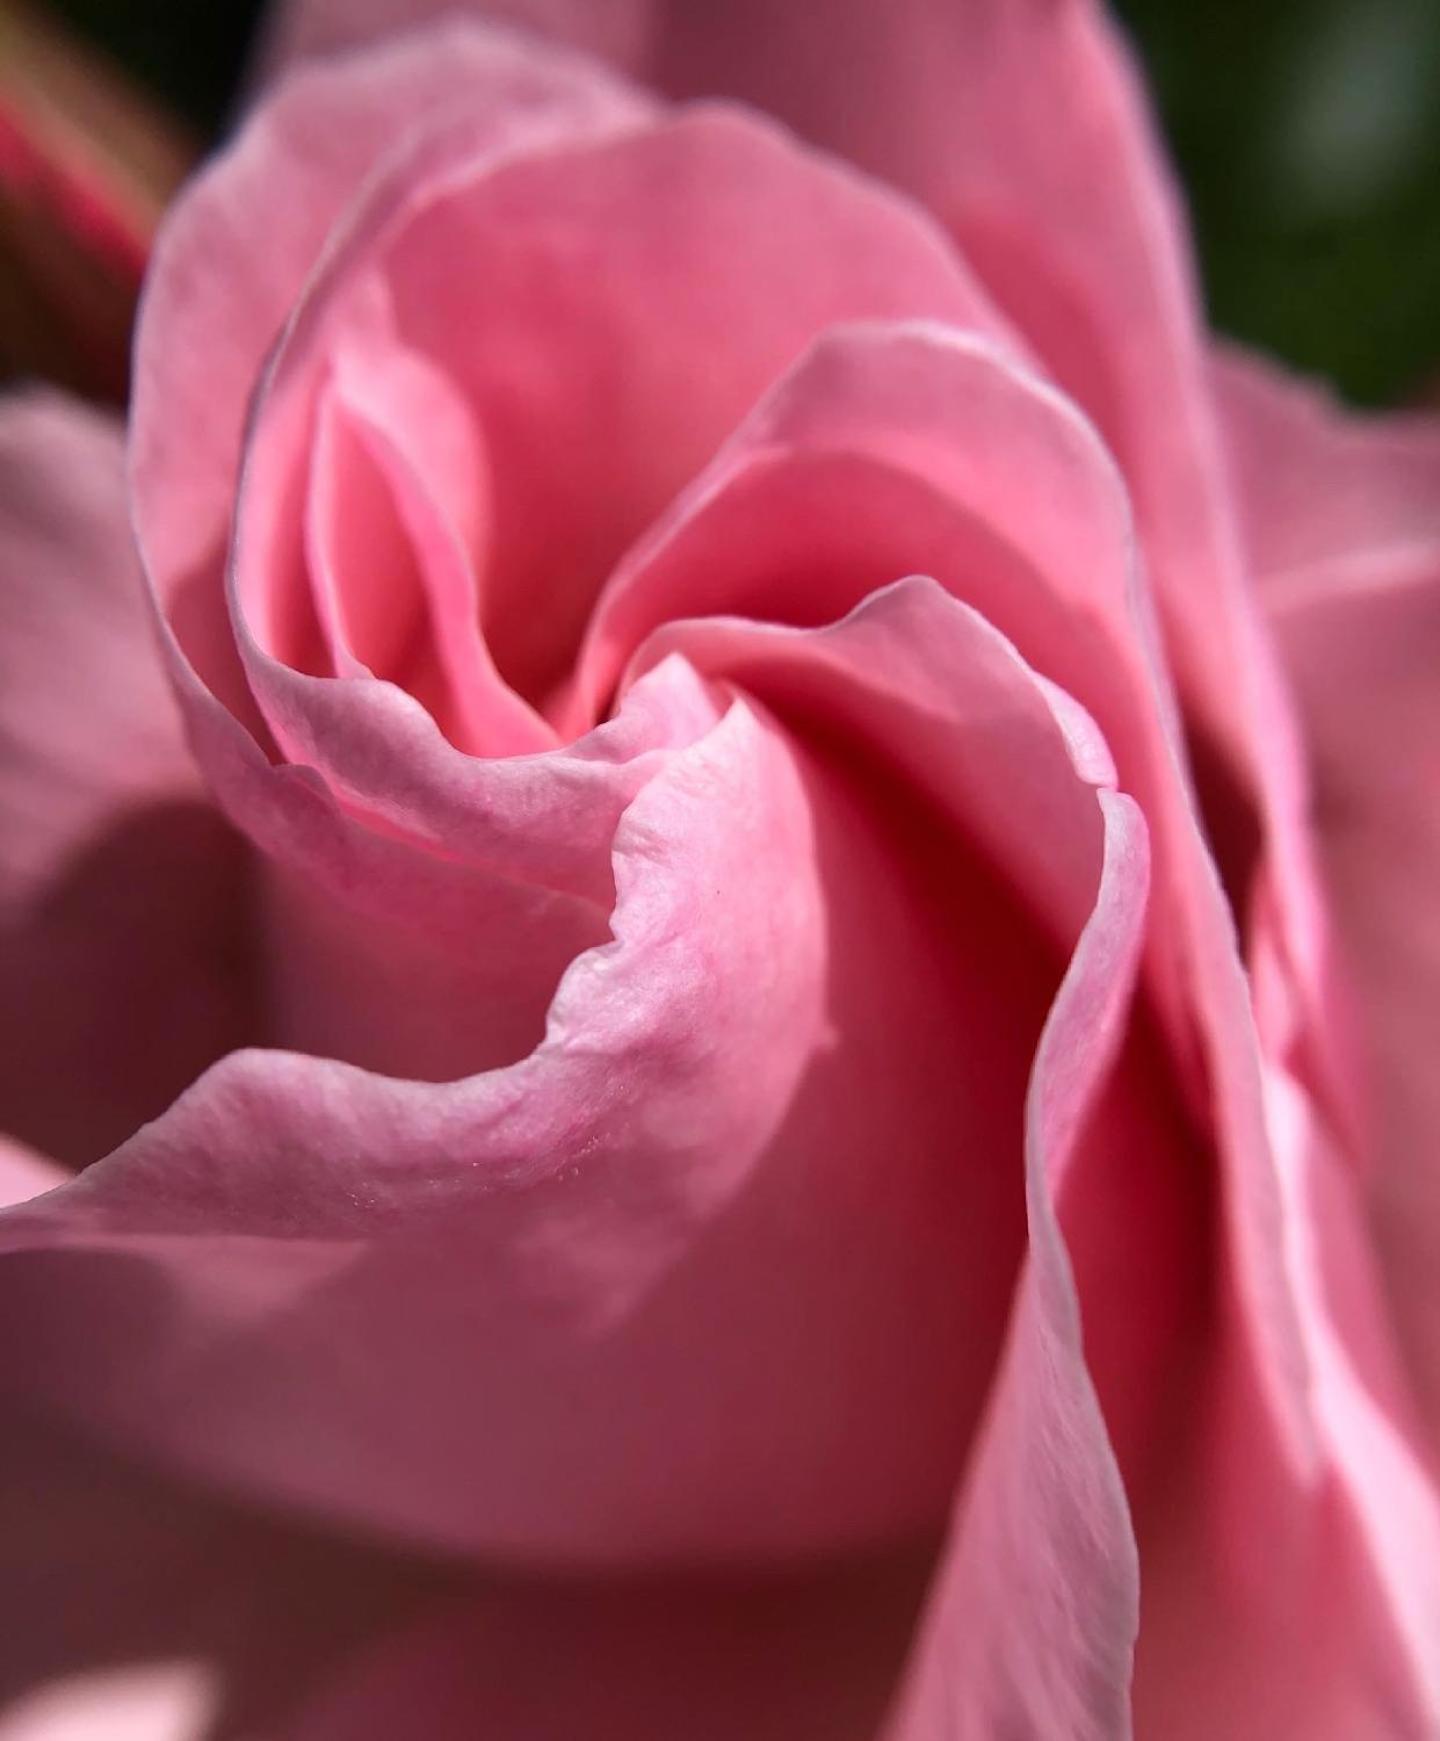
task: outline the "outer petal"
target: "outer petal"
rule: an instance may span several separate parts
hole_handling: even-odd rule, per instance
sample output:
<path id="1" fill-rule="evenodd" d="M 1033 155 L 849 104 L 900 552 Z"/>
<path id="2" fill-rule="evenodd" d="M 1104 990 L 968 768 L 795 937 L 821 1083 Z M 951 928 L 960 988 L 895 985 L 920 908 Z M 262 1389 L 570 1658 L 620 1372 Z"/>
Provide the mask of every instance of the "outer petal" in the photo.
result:
<path id="1" fill-rule="evenodd" d="M 454 523 L 476 525 L 476 594 L 496 658 L 538 682 L 537 649 L 561 649 L 610 559 L 813 331 L 838 314 L 921 310 L 966 319 L 984 303 L 920 215 L 745 118 L 708 115 L 645 128 L 643 104 L 590 71 L 484 28 L 457 28 L 295 77 L 181 203 L 157 258 L 140 337 L 134 478 L 142 546 L 171 631 L 170 653 L 202 762 L 223 806 L 282 867 L 267 898 L 267 1038 L 398 1073 L 440 1079 L 515 1060 L 533 1044 L 561 967 L 604 933 L 614 821 L 655 768 L 654 750 L 687 736 L 684 698 L 655 709 L 657 730 L 602 731 L 565 752 L 484 763 L 448 743 L 415 700 L 356 661 L 339 576 L 320 574 L 320 604 L 343 676 L 311 657 L 302 502 L 316 403 L 324 423 L 339 387 L 377 441 L 383 424 L 395 466 L 432 487 L 442 471 L 407 437 L 393 395 L 425 381 L 427 417 L 441 404 L 469 429 L 487 485 Z M 243 389 L 258 368 L 261 337 L 299 302 L 256 404 L 236 532 L 232 629 L 213 565 L 225 539 Z M 346 519 L 336 471 L 322 457 L 311 553 L 321 571 L 339 561 L 331 531 Z M 441 633 L 475 634 L 465 587 L 421 559 Z M 207 356 L 212 452 L 179 444 L 199 357 Z M 365 190 L 364 165 L 400 117 L 427 122 Z M 492 669 L 493 700 L 534 744 L 549 732 Z M 278 173 L 295 185 L 275 235 L 271 189 Z M 380 321 L 346 349 L 356 308 Z M 347 192 L 355 206 L 321 247 Z M 584 260 L 608 262 L 603 292 Z M 444 538 L 417 539 L 435 560 Z M 510 734 L 490 749 L 530 748 Z M 553 608 L 533 608 L 543 581 Z"/>
<path id="2" fill-rule="evenodd" d="M 1440 1713 L 1440 1501 L 1432 1461 L 1417 1446 L 1410 1389 L 1394 1358 L 1391 1322 L 1398 1322 L 1415 1381 L 1432 1414 L 1434 1218 L 1417 1158 L 1427 1143 L 1433 1109 L 1416 1106 L 1397 1019 L 1426 1020 L 1413 1001 L 1431 956 L 1415 923 L 1428 904 L 1405 879 L 1424 879 L 1426 796 L 1412 783 L 1413 745 L 1433 737 L 1430 673 L 1421 667 L 1439 562 L 1424 555 L 1439 445 L 1422 419 L 1344 421 L 1320 394 L 1237 357 L 1223 359 L 1218 375 L 1254 556 L 1311 736 L 1319 828 L 1352 981 L 1358 985 L 1370 1091 L 1338 1126 L 1307 1069 L 1303 1024 L 1267 924 L 1259 926 L 1253 962 L 1273 1151 L 1280 1162 L 1288 1268 L 1310 1369 L 1321 1458 L 1312 1478 L 1312 1526 L 1294 1542 L 1295 1561 L 1251 1568 L 1246 1599 L 1215 1604 L 1208 1574 L 1194 1577 L 1198 1542 L 1176 1524 L 1196 1507 L 1178 1490 L 1149 1530 L 1157 1576 L 1140 1682 L 1140 1710 L 1164 1734 L 1305 1735 L 1428 1736 Z M 1365 1195 L 1379 1231 L 1392 1313 L 1379 1294 Z M 1189 1478 L 1212 1483 L 1214 1470 L 1190 1471 Z"/>
<path id="3" fill-rule="evenodd" d="M 826 634 L 733 628 L 761 659 L 750 681 L 778 714 L 738 700 L 711 733 L 671 757 L 628 808 L 616 838 L 615 944 L 580 956 L 564 978 L 542 1047 L 515 1067 L 442 1087 L 390 1082 L 312 1058 L 249 1053 L 216 1068 L 162 1120 L 71 1187 L 9 1216 L 0 1303 L 36 1327 L 26 1347 L 5 1350 L 3 1381 L 197 1470 L 448 1545 L 569 1561 L 744 1558 L 859 1546 L 932 1524 L 943 1510 L 988 1381 L 1022 1238 L 1019 1153 L 1023 1080 L 1063 952 L 1083 918 L 1101 844 L 1092 788 L 1105 760 L 993 630 L 919 581 L 881 596 Z M 722 639 L 708 668 L 718 680 L 731 657 Z"/>
<path id="4" fill-rule="evenodd" d="M 202 796 L 156 651 L 125 509 L 120 431 L 109 419 L 58 398 L 36 394 L 0 404 L 0 1126 L 68 1164 L 92 1160 L 159 1111 L 215 1057 L 246 1036 L 247 992 L 236 943 L 244 920 L 242 847 Z"/>
<path id="5" fill-rule="evenodd" d="M 1290 375 L 1269 360 L 1227 346 L 1212 358 L 1212 376 L 1220 409 L 1233 487 L 1242 512 L 1247 554 L 1260 585 L 1267 590 L 1284 584 L 1289 572 L 1354 558 L 1359 563 L 1402 561 L 1408 552 L 1418 558 L 1440 541 L 1440 418 L 1422 413 L 1361 414 L 1346 410 L 1324 385 Z"/>
<path id="6" fill-rule="evenodd" d="M 294 62 L 308 60 L 454 14 L 461 9 L 454 0 L 285 0 L 271 8 L 258 57 L 258 72 L 271 77 Z M 583 50 L 622 65 L 634 63 L 648 37 L 653 9 L 649 0 L 518 0 L 483 8 L 488 15 L 542 30 Z"/>
<path id="7" fill-rule="evenodd" d="M 1242 570 L 1225 480 L 1184 220 L 1128 53 L 1096 0 L 834 0 L 828 5 L 777 8 L 765 0 L 706 7 L 687 0 L 640 0 L 594 7 L 571 0 L 472 0 L 468 9 L 522 21 L 559 40 L 583 45 L 669 96 L 738 95 L 922 200 L 952 233 L 963 254 L 1050 371 L 1095 420 L 1126 471 L 1229 880 L 1237 905 L 1248 906 L 1257 828 L 1275 850 L 1288 905 L 1309 901 L 1292 728 Z M 353 10 L 329 0 L 290 0 L 278 7 L 271 53 L 306 57 L 434 13 L 428 0 L 392 0 Z M 1290 945 L 1303 972 L 1314 973 L 1303 912 Z"/>

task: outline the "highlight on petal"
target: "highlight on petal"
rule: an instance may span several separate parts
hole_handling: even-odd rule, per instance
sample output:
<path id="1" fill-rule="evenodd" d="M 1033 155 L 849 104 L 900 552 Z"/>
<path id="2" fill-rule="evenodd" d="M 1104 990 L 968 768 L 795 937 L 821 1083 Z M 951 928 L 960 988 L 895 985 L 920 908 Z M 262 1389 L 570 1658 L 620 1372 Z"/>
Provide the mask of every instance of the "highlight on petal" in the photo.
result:
<path id="1" fill-rule="evenodd" d="M 210 1721 L 215 1698 L 202 1668 L 184 1663 L 92 1671 L 28 1693 L 0 1713 L 0 1741 L 195 1741 Z"/>
<path id="2" fill-rule="evenodd" d="M 741 624 L 692 625 L 653 650 L 657 677 L 684 655 L 731 702 L 709 732 L 668 754 L 615 830 L 613 941 L 580 955 L 562 978 L 542 1045 L 516 1065 L 442 1086 L 384 1079 L 320 1059 L 244 1053 L 213 1070 L 161 1120 L 71 1186 L 5 1218 L 0 1303 L 36 1328 L 3 1356 L 3 1385 L 204 1477 L 431 1543 L 561 1564 L 757 1561 L 861 1549 L 934 1526 L 945 1510 L 986 1393 L 1023 1245 L 1022 1104 L 1035 1041 L 1098 872 L 1102 830 L 1092 782 L 1104 768 L 1089 731 L 973 612 L 920 580 L 880 593 L 839 626 L 812 634 Z"/>
<path id="3" fill-rule="evenodd" d="M 247 1036 L 249 990 L 236 948 L 246 923 L 244 848 L 203 795 L 162 670 L 129 529 L 123 485 L 121 432 L 114 420 L 57 394 L 30 392 L 0 401 L 0 1129 L 67 1166 L 93 1160 L 163 1109 L 212 1060 Z"/>

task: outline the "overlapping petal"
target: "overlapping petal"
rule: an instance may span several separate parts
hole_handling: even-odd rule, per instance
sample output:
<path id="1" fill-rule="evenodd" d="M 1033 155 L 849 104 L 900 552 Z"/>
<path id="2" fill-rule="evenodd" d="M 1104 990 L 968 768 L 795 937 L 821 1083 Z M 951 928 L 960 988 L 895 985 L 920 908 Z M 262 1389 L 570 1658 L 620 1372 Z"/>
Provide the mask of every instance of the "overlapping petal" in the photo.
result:
<path id="1" fill-rule="evenodd" d="M 232 1508 L 155 1476 L 51 1425 L 8 1412 L 0 1463 L 0 1523 L 6 1544 L 0 1571 L 6 1637 L 0 1659 L 0 1735 L 7 1741 L 197 1741 L 216 1734 L 272 1734 L 371 1633 L 393 1631 L 451 1592 L 454 1575 L 255 1512 Z"/>
<path id="2" fill-rule="evenodd" d="M 1365 417 L 1345 412 L 1313 387 L 1235 354 L 1219 364 L 1219 379 L 1253 555 L 1287 669 L 1302 708 L 1315 788 L 1315 818 L 1343 949 L 1337 1000 L 1349 999 L 1349 1034 L 1361 1073 L 1359 1174 L 1381 1243 L 1390 1300 L 1433 1436 L 1440 1433 L 1437 1351 L 1440 1347 L 1440 1172 L 1432 1155 L 1440 1108 L 1428 1044 L 1440 1014 L 1440 949 L 1432 895 L 1440 859 L 1438 815 L 1440 723 L 1435 677 L 1440 644 L 1440 426 L 1425 416 Z"/>
<path id="3" fill-rule="evenodd" d="M 985 1393 L 1021 1247 L 1021 1105 L 1029 1058 L 1100 851 L 1095 752 L 993 629 L 919 581 L 876 597 L 843 626 L 814 635 L 736 625 L 745 648 L 778 644 L 710 732 L 672 755 L 626 810 L 616 834 L 614 943 L 579 956 L 562 981 L 542 1047 L 514 1067 L 443 1086 L 383 1079 L 317 1059 L 250 1052 L 217 1067 L 166 1116 L 76 1183 L 8 1219 L 4 1302 L 37 1323 L 33 1339 L 6 1354 L 5 1381 L 205 1473 L 452 1546 L 555 1559 L 751 1558 L 862 1546 L 930 1526 L 942 1513 Z M 701 664 L 713 686 L 744 648 L 713 648 Z M 1046 891 L 1045 910 L 1028 913 L 1016 889 Z"/>
<path id="4" fill-rule="evenodd" d="M 862 0 L 782 10 L 758 0 L 717 7 L 665 0 L 589 6 L 566 0 L 473 0 L 467 10 L 521 22 L 552 39 L 581 46 L 670 97 L 739 96 L 919 199 L 933 211 L 1052 377 L 1086 409 L 1119 459 L 1131 489 L 1222 862 L 1243 921 L 1262 854 L 1282 886 L 1295 970 L 1313 986 L 1314 925 L 1294 730 L 1244 572 L 1211 395 L 1205 340 L 1184 218 L 1127 47 L 1096 0 L 906 0 L 884 7 Z M 287 0 L 275 9 L 267 64 L 318 57 L 434 14 L 427 0 L 394 0 L 351 9 L 328 0 Z"/>

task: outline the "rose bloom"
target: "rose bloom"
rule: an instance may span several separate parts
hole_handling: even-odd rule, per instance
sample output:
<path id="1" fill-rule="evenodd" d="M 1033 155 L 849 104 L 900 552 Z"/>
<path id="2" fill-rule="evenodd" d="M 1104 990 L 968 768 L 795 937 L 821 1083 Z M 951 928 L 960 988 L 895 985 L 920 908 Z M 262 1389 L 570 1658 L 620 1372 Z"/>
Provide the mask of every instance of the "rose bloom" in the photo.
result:
<path id="1" fill-rule="evenodd" d="M 1089 0 L 835 0 L 830 6 L 513 0 L 503 20 L 316 2 L 278 16 L 250 116 L 173 206 L 150 262 L 129 427 L 38 391 L 0 411 L 1 1114 L 2 1736 L 163 1741 L 1025 1741 L 1415 1741 L 1440 1734 L 1440 1074 L 1440 431 L 1420 419 L 1364 420 L 1205 338 L 1173 193 L 1125 50 Z"/>

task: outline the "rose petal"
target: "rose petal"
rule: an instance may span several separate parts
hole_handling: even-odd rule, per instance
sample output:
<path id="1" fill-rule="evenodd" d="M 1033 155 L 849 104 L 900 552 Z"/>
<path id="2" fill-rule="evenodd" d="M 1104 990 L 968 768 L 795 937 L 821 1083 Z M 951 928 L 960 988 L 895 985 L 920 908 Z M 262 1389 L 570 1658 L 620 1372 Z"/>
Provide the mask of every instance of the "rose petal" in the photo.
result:
<path id="1" fill-rule="evenodd" d="M 1008 1342 L 903 1698 L 887 1734 L 899 1741 L 924 1741 L 947 1734 L 1064 1736 L 1099 1741 L 1128 1734 L 1131 1654 L 1139 1616 L 1138 1565 L 1124 1495 L 1086 1367 L 1076 1297 L 1062 1231 L 1064 1182 L 1084 1122 L 1123 1034 L 1144 928 L 1148 865 L 1143 817 L 1124 796 L 1101 794 L 1106 856 L 1094 907 L 1043 1033 L 1027 1098 L 1025 1183 L 1031 1245 Z"/>
<path id="2" fill-rule="evenodd" d="M 245 922 L 243 848 L 203 797 L 156 654 L 124 501 L 120 430 L 110 419 L 56 396 L 35 393 L 0 404 L 0 1127 L 69 1165 L 94 1159 L 164 1107 L 198 1072 L 248 1033 L 248 992 L 237 946 Z"/>
<path id="3" fill-rule="evenodd" d="M 740 699 L 708 735 L 671 756 L 630 805 L 616 835 L 615 944 L 579 957 L 561 984 L 543 1047 L 516 1067 L 435 1089 L 284 1054 L 243 1054 L 212 1071 L 169 1115 L 66 1191 L 9 1216 L 0 1291 L 35 1329 L 25 1348 L 6 1351 L 4 1380 L 205 1474 L 444 1544 L 567 1561 L 750 1558 L 861 1546 L 931 1524 L 942 1512 L 983 1397 L 1020 1247 L 1020 1102 L 1033 1044 L 1101 851 L 1093 751 L 1077 772 L 1077 727 L 993 631 L 927 583 L 881 593 L 844 625 L 812 637 L 754 626 L 747 636 L 781 638 L 773 715 Z M 1049 891 L 1048 913 L 1016 912 L 1014 888 Z"/>
<path id="4" fill-rule="evenodd" d="M 1216 364 L 1236 473 L 1243 482 L 1252 551 L 1307 730 L 1325 872 L 1339 923 L 1343 982 L 1338 991 L 1356 1000 L 1351 1037 L 1360 1057 L 1360 1171 L 1381 1247 L 1392 1309 L 1432 1434 L 1440 1442 L 1440 1202 L 1436 1168 L 1424 1162 L 1440 1120 L 1440 1098 L 1426 1043 L 1440 1018 L 1440 937 L 1433 891 L 1440 868 L 1439 787 L 1440 700 L 1434 678 L 1440 646 L 1440 420 L 1416 415 L 1376 417 L 1347 413 L 1317 388 L 1233 352 Z"/>
<path id="5" fill-rule="evenodd" d="M 182 204 L 156 268 L 140 355 L 148 387 L 136 405 L 138 522 L 152 575 L 177 635 L 170 648 L 200 756 L 223 805 L 282 866 L 267 897 L 267 1037 L 389 1071 L 440 1080 L 516 1059 L 530 1046 L 561 966 L 604 931 L 613 821 L 650 773 L 652 739 L 608 732 L 551 760 L 482 764 L 445 741 L 429 715 L 390 683 L 306 676 L 309 597 L 296 567 L 315 368 L 343 365 L 373 408 L 402 373 L 450 396 L 463 385 L 489 476 L 488 509 L 457 513 L 456 527 L 483 520 L 476 595 L 484 613 L 505 615 L 519 638 L 565 644 L 563 576 L 597 587 L 612 543 L 630 537 L 784 361 L 836 312 L 919 308 L 966 317 L 980 303 L 924 221 L 847 173 L 814 162 L 753 120 L 705 115 L 638 130 L 639 105 L 563 61 L 543 75 L 534 55 L 492 32 L 462 30 L 300 77 L 273 99 Z M 360 149 L 401 106 L 444 107 L 424 81 L 455 78 L 467 71 L 472 105 L 407 146 L 349 216 L 295 315 L 257 415 L 246 460 L 235 567 L 237 626 L 248 672 L 224 675 L 196 626 L 223 643 L 198 525 L 214 523 L 221 456 L 195 458 L 173 442 L 207 322 L 239 335 L 226 379 L 254 366 L 255 308 L 279 310 L 305 248 L 321 251 L 313 207 L 339 204 L 339 173 L 314 145 L 315 114 L 360 143 L 343 155 L 361 193 Z M 316 347 L 316 334 L 359 260 L 362 304 L 382 264 L 398 349 Z M 428 534 L 417 586 L 441 617 L 431 672 L 474 643 L 463 580 L 434 566 L 448 554 Z M 271 239 L 269 187 L 289 152 L 312 154 L 305 234 Z M 653 343 L 656 298 L 712 360 L 697 376 L 689 349 Z M 615 262 L 613 296 L 571 268 L 576 239 Z M 408 435 L 394 462 L 434 486 L 442 476 Z M 624 396 L 578 391 L 579 374 L 601 385 L 620 359 Z M 321 573 L 323 612 L 334 618 L 347 582 Z M 318 775 L 266 764 L 272 732 L 288 760 Z M 534 532 L 570 527 L 573 542 L 536 546 Z M 486 700 L 518 719 L 525 706 L 503 689 Z M 182 642 L 231 711 L 221 710 L 181 651 Z M 711 272 L 705 262 L 745 256 L 747 272 Z M 497 616 L 486 635 L 498 658 L 510 643 Z M 345 511 L 319 500 L 314 531 Z M 462 278 L 470 301 L 457 327 L 453 297 Z M 684 737 L 667 702 L 664 742 Z M 763 248 L 753 232 L 755 209 L 768 211 Z M 456 509 L 456 490 L 440 486 L 442 515 Z M 206 295 L 184 294 L 203 263 Z M 258 285 L 256 256 L 280 256 Z M 550 606 L 533 610 L 542 577 Z"/>
<path id="6" fill-rule="evenodd" d="M 331 357 L 338 348 L 361 379 L 400 355 L 442 377 L 471 410 L 474 442 L 486 458 L 488 512 L 474 562 L 488 654 L 511 683 L 539 705 L 568 665 L 593 599 L 615 559 L 710 455 L 752 402 L 817 332 L 841 317 L 929 314 L 995 330 L 988 308 L 930 228 L 914 212 L 743 115 L 703 111 L 601 140 L 497 159 L 487 127 L 467 121 L 425 135 L 368 194 L 294 317 L 257 404 L 238 516 L 233 583 L 238 635 L 253 688 L 285 754 L 319 767 L 350 800 L 393 817 L 434 806 L 420 782 L 455 759 L 426 755 L 391 707 L 386 781 L 378 780 L 371 736 L 335 723 L 383 704 L 373 691 L 310 676 L 300 484 Z M 321 616 L 328 619 L 344 585 L 322 584 Z M 412 791 L 393 792 L 410 765 Z"/>
<path id="7" fill-rule="evenodd" d="M 924 1583 L 927 1559 L 919 1555 L 809 1574 L 708 1584 L 695 1580 L 502 1587 L 357 1659 L 349 1675 L 285 1732 L 286 1741 L 377 1741 L 404 1732 L 422 1733 L 428 1741 L 468 1741 L 478 1734 L 504 1735 L 508 1741 L 569 1741 L 580 1722 L 588 1735 L 643 1736 L 648 1741 L 788 1741 L 798 1735 L 823 1735 L 827 1741 L 872 1741 L 898 1671 Z"/>
<path id="8" fill-rule="evenodd" d="M 288 80 L 178 199 L 157 242 L 141 312 L 137 340 L 132 473 L 142 550 L 153 581 L 168 607 L 183 608 L 186 590 L 209 583 L 226 539 L 246 406 L 265 355 L 300 296 L 335 222 L 380 162 L 414 129 L 459 108 L 477 114 L 495 152 L 529 141 L 621 125 L 644 113 L 645 105 L 589 66 L 492 30 L 458 25 L 350 58 L 342 67 L 303 70 Z M 212 654 L 197 634 L 195 656 Z"/>
<path id="9" fill-rule="evenodd" d="M 271 1724 L 327 1680 L 340 1660 L 371 1632 L 402 1626 L 454 1583 L 445 1574 L 220 1505 L 165 1483 L 48 1425 L 9 1414 L 0 1453 L 0 1525 L 6 1545 L 0 1568 L 0 1603 L 5 1615 L 5 1647 L 0 1662 L 0 1737 L 13 1741 L 195 1741 L 214 1733 L 272 1734 Z"/>
<path id="10" fill-rule="evenodd" d="M 1249 994 L 1176 750 L 1173 706 L 1153 642 L 1124 491 L 1095 433 L 1057 393 L 984 341 L 932 327 L 887 325 L 839 330 L 821 341 L 762 403 L 710 468 L 615 572 L 582 657 L 571 722 L 582 720 L 634 637 L 673 611 L 777 612 L 803 622 L 840 608 L 884 577 L 911 569 L 935 575 L 1014 639 L 1028 660 L 1092 712 L 1116 758 L 1120 784 L 1142 803 L 1153 833 L 1159 915 L 1147 940 L 1147 982 L 1166 1021 L 1172 1055 L 1197 1071 L 1188 1086 L 1222 1156 L 1225 1223 L 1236 1261 L 1226 1275 L 1245 1363 L 1253 1360 L 1286 1455 L 1304 1460 L 1310 1433 L 1296 1314 L 1277 1244 L 1278 1184 L 1266 1139 Z M 1152 1231 L 1161 1245 L 1169 1216 L 1152 1195 Z M 1201 1056 L 1192 1053 L 1196 1016 L 1201 1024 Z M 1122 1308 L 1106 1324 L 1134 1321 Z M 677 644 L 662 630 L 657 646 Z"/>
<path id="11" fill-rule="evenodd" d="M 1395 1368 L 1352 1170 L 1325 1130 L 1303 1085 L 1279 1064 L 1267 1069 L 1267 1101 L 1284 1183 L 1288 1265 L 1300 1307 L 1322 1453 L 1308 1485 L 1307 1523 L 1267 1559 L 1255 1559 L 1244 1540 L 1226 1534 L 1204 1497 L 1216 1480 L 1215 1465 L 1188 1459 L 1179 1464 L 1172 1489 L 1140 1521 L 1147 1573 L 1147 1603 L 1135 1697 L 1142 1730 L 1189 1740 L 1221 1733 L 1244 1741 L 1284 1733 L 1340 1741 L 1351 1735 L 1428 1736 L 1440 1717 L 1440 1495 L 1414 1435 L 1405 1387 Z"/>
<path id="12" fill-rule="evenodd" d="M 472 0 L 467 10 L 523 22 L 556 40 L 582 46 L 671 97 L 739 96 L 920 199 L 940 218 L 997 302 L 1057 380 L 1093 417 L 1127 473 L 1170 650 L 1206 777 L 1207 796 L 1237 906 L 1248 905 L 1257 827 L 1275 853 L 1287 904 L 1310 902 L 1293 731 L 1241 565 L 1209 385 L 1203 331 L 1185 223 L 1126 44 L 1095 0 L 1002 0 L 959 7 L 941 0 L 857 1 L 780 10 L 763 0 L 708 6 L 658 0 L 595 7 L 562 0 Z M 281 0 L 271 29 L 270 65 L 326 52 L 435 15 L 431 0 L 376 0 L 358 9 L 323 0 Z M 1290 944 L 1302 973 L 1309 971 L 1302 919 Z"/>
<path id="13" fill-rule="evenodd" d="M 1234 488 L 1239 498 L 1249 557 L 1259 583 L 1268 592 L 1284 584 L 1290 571 L 1347 559 L 1397 559 L 1440 542 L 1440 418 L 1424 413 L 1361 414 L 1345 409 L 1326 386 L 1288 374 L 1265 358 L 1226 345 L 1213 356 L 1212 368 Z"/>
<path id="14" fill-rule="evenodd" d="M 336 220 L 389 149 L 405 152 L 407 129 L 459 108 L 474 115 L 470 142 L 498 155 L 526 144 L 632 123 L 645 107 L 592 70 L 477 27 L 459 27 L 289 80 L 179 202 L 157 249 L 137 344 L 132 480 L 142 551 L 168 627 L 165 644 L 197 752 L 219 801 L 265 852 L 262 1034 L 269 1039 L 419 1078 L 442 1079 L 520 1058 L 539 1038 L 546 1005 L 564 965 L 607 932 L 610 840 L 619 814 L 653 770 L 656 751 L 709 722 L 705 704 L 662 682 L 628 718 L 559 758 L 484 765 L 452 751 L 423 710 L 389 683 L 343 682 L 306 759 L 325 767 L 333 741 L 373 772 L 387 812 L 350 803 L 308 767 L 277 766 L 234 647 L 220 578 L 246 402 L 270 343 L 301 295 Z M 366 373 L 363 405 L 369 422 L 393 424 L 396 393 L 415 390 L 416 368 Z M 278 178 L 288 190 L 279 213 L 272 192 Z"/>

